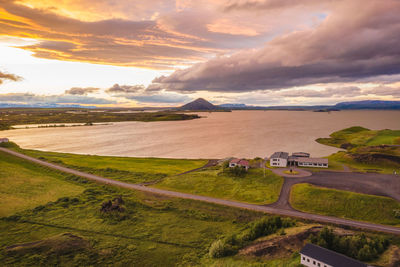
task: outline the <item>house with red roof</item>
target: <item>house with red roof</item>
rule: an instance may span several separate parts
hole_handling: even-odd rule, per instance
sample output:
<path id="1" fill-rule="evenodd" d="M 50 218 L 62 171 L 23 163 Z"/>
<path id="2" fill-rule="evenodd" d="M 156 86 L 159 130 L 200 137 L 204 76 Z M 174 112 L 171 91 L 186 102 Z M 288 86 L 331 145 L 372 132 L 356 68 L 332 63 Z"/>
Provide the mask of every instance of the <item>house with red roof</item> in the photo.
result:
<path id="1" fill-rule="evenodd" d="M 237 166 L 241 167 L 246 169 L 246 172 L 249 168 L 249 162 L 247 161 L 248 160 L 235 158 L 229 161 L 229 167 L 232 168 L 233 168 Z"/>

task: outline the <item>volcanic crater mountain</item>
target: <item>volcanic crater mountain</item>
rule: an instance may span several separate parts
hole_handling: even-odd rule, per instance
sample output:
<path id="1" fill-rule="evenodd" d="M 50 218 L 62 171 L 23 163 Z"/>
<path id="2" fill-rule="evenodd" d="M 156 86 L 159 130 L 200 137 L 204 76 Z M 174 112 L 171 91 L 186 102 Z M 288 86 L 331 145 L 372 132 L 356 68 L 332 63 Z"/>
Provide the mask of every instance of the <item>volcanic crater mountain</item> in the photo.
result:
<path id="1" fill-rule="evenodd" d="M 195 100 L 180 107 L 179 109 L 182 110 L 197 110 L 195 111 L 202 110 L 216 110 L 221 109 L 221 108 L 213 104 L 202 98 L 199 98 Z"/>

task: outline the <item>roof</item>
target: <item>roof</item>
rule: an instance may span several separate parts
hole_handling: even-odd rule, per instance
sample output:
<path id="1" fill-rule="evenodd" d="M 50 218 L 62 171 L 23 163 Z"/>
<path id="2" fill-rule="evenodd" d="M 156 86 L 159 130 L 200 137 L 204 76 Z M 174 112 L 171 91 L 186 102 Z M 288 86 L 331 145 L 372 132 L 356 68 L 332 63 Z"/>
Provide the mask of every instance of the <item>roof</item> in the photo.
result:
<path id="1" fill-rule="evenodd" d="M 247 160 L 241 159 L 238 163 L 240 165 L 249 167 L 247 166 L 249 166 L 249 162 Z"/>
<path id="2" fill-rule="evenodd" d="M 310 157 L 310 153 L 302 152 L 295 152 L 291 154 L 293 155 L 291 156 L 300 157 Z"/>
<path id="3" fill-rule="evenodd" d="M 235 158 L 231 160 L 230 159 L 230 163 L 238 163 L 242 160 L 241 159 Z"/>
<path id="4" fill-rule="evenodd" d="M 299 252 L 304 255 L 320 261 L 334 267 L 367 267 L 367 264 L 363 263 L 351 258 L 328 249 L 309 243 L 302 248 L 303 249 Z"/>
<path id="5" fill-rule="evenodd" d="M 309 158 L 301 157 L 297 157 L 296 160 L 297 162 L 302 163 L 311 163 L 324 164 L 328 164 L 328 159 L 324 158 Z"/>
<path id="6" fill-rule="evenodd" d="M 271 158 L 279 158 L 288 159 L 289 155 L 287 152 L 276 152 L 272 154 Z"/>
<path id="7" fill-rule="evenodd" d="M 231 160 L 230 163 L 235 163 L 243 166 L 247 166 L 247 167 L 249 166 L 249 162 L 247 160 L 235 158 Z"/>

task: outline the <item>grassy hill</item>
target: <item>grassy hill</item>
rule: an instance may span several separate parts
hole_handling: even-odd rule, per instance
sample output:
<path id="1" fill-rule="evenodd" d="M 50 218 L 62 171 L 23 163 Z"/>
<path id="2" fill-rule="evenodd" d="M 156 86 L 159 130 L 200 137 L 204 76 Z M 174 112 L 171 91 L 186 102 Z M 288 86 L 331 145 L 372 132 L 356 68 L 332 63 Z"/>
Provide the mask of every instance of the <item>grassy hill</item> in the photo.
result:
<path id="1" fill-rule="evenodd" d="M 44 204 L 50 201 L 54 201 L 61 197 L 78 195 L 84 191 L 84 187 L 80 185 L 68 182 L 64 179 L 62 174 L 46 169 L 32 163 L 12 157 L 5 153 L 0 151 L 0 175 L 1 179 L 0 186 L 0 217 L 9 216 L 17 212 Z"/>
<path id="2" fill-rule="evenodd" d="M 392 173 L 397 170 L 400 171 L 400 130 L 372 130 L 356 126 L 332 133 L 329 138 L 320 138 L 316 140 L 319 143 L 340 148 L 347 150 L 333 154 L 329 157 L 330 163 L 342 163 L 347 165 L 358 171 L 370 171 L 388 173 Z"/>

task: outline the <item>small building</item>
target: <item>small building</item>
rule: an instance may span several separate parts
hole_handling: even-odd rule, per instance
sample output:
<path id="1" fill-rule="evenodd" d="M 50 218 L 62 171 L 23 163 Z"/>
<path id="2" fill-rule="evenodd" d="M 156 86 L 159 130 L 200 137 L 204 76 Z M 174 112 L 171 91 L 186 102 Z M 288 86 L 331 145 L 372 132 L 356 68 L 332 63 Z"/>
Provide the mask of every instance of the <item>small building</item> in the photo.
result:
<path id="1" fill-rule="evenodd" d="M 249 162 L 247 160 L 235 158 L 229 161 L 229 167 L 232 168 L 236 167 L 237 166 L 241 167 L 246 169 L 246 172 L 249 168 Z"/>
<path id="2" fill-rule="evenodd" d="M 366 264 L 346 256 L 322 247 L 309 243 L 304 246 L 300 252 L 301 258 L 300 263 L 305 266 L 310 267 L 368 267 L 368 265 Z"/>
<path id="3" fill-rule="evenodd" d="M 313 167 L 324 168 L 328 168 L 328 159 L 324 158 L 314 158 L 298 157 L 300 158 L 296 158 L 297 166 L 302 167 Z"/>
<path id="4" fill-rule="evenodd" d="M 0 138 L 0 143 L 4 143 L 9 142 L 9 139 L 7 138 Z"/>
<path id="5" fill-rule="evenodd" d="M 286 167 L 288 163 L 289 154 L 286 152 L 275 152 L 270 158 L 270 165 L 274 167 Z"/>

